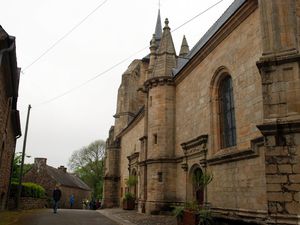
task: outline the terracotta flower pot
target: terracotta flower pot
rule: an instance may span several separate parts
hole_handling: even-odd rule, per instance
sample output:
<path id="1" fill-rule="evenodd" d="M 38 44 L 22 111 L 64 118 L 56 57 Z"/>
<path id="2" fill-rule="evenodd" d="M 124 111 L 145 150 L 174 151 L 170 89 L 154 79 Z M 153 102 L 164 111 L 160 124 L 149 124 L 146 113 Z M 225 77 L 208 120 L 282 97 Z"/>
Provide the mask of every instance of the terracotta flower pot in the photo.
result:
<path id="1" fill-rule="evenodd" d="M 184 210 L 182 221 L 182 225 L 198 225 L 199 223 L 199 214 L 196 212 L 192 211 Z"/>
<path id="2" fill-rule="evenodd" d="M 135 199 L 124 199 L 123 202 L 123 209 L 126 210 L 131 210 L 135 209 Z"/>

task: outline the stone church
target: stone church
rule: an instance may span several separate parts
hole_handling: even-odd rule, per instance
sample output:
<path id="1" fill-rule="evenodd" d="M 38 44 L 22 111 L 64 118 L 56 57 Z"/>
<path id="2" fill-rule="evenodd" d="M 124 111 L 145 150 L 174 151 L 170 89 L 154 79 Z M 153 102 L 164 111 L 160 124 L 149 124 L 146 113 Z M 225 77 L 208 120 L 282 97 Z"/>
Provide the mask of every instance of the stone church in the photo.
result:
<path id="1" fill-rule="evenodd" d="M 136 187 L 132 189 L 137 199 L 137 210 L 149 214 L 163 211 L 171 205 L 194 201 L 209 203 L 214 215 L 218 216 L 264 224 L 300 224 L 300 63 L 300 0 L 236 0 L 196 44 L 193 48 L 189 49 L 187 40 L 184 36 L 179 54 L 175 52 L 169 21 L 165 19 L 163 30 L 159 14 L 154 34 L 150 42 L 150 54 L 141 59 L 134 60 L 123 74 L 121 84 L 118 90 L 117 107 L 114 126 L 110 128 L 105 158 L 104 207 L 121 207 L 122 199 L 127 191 L 126 181 L 131 174 L 139 178 Z M 213 174 L 213 180 L 199 196 L 193 187 L 192 176 L 199 171 Z"/>

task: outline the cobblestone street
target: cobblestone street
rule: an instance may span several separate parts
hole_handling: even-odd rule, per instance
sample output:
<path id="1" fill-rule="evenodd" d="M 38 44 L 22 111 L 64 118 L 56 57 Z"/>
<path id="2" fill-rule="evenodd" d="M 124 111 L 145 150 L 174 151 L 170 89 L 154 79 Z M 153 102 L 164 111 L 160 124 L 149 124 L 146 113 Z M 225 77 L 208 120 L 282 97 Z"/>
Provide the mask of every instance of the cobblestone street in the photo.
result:
<path id="1" fill-rule="evenodd" d="M 9 225 L 66 225 L 70 224 L 75 225 L 116 225 L 119 224 L 102 215 L 94 211 L 90 210 L 76 210 L 60 209 L 57 214 L 54 214 L 52 209 L 44 209 L 42 210 L 34 210 L 27 212 L 25 211 L 24 215 L 20 216 L 20 218 L 12 223 L 9 223 Z"/>
<path id="2" fill-rule="evenodd" d="M 115 209 L 104 209 L 96 211 L 98 212 L 119 223 L 119 224 L 130 225 L 177 225 L 176 220 L 174 216 L 154 215 L 148 215 L 129 210 L 124 210 L 117 208 L 113 208 Z"/>

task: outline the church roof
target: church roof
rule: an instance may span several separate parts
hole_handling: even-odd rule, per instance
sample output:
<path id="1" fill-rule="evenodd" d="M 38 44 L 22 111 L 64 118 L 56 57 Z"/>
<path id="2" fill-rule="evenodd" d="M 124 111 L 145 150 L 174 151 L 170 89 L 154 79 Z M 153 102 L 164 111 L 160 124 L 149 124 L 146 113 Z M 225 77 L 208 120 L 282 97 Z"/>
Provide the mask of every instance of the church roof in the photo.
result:
<path id="1" fill-rule="evenodd" d="M 76 175 L 72 174 L 69 173 L 60 169 L 57 169 L 50 166 L 46 165 L 46 170 L 47 172 L 55 181 L 64 186 L 66 186 L 83 189 L 84 190 L 90 190 L 92 189 L 79 178 Z"/>
<path id="2" fill-rule="evenodd" d="M 185 56 L 186 60 L 182 60 L 179 64 L 178 62 L 178 67 L 173 69 L 173 75 L 176 76 L 185 66 L 189 61 L 189 60 L 195 56 L 197 52 L 199 52 L 202 48 L 213 36 L 226 22 L 247 0 L 235 0 L 223 14 L 212 26 L 196 44 L 190 51 L 188 55 Z"/>

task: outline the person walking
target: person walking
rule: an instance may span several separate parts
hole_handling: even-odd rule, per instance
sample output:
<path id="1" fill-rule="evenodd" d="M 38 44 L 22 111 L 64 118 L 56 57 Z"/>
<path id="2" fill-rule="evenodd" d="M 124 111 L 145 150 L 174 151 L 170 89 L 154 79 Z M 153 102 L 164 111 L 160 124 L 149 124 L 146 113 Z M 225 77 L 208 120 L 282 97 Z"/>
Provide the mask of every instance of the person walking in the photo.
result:
<path id="1" fill-rule="evenodd" d="M 54 213 L 57 213 L 58 204 L 60 200 L 62 194 L 60 189 L 59 189 L 58 185 L 56 185 L 54 190 L 53 191 L 53 200 L 54 202 L 53 207 Z"/>
<path id="2" fill-rule="evenodd" d="M 74 200 L 74 196 L 75 195 L 71 194 L 70 199 L 70 209 L 72 209 L 74 204 L 75 198 Z"/>

